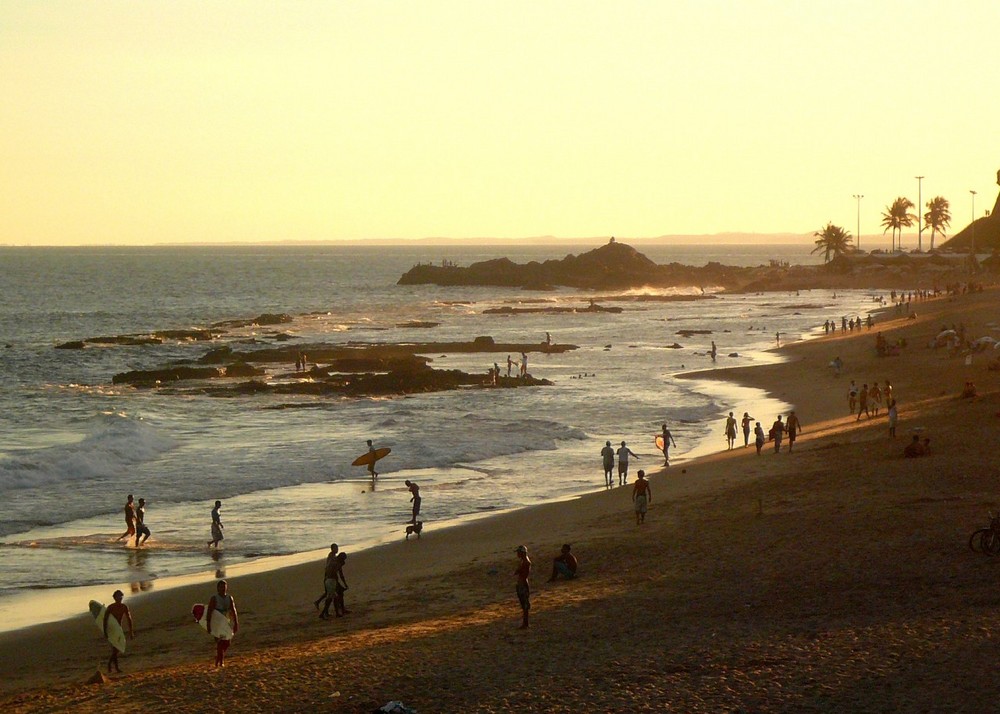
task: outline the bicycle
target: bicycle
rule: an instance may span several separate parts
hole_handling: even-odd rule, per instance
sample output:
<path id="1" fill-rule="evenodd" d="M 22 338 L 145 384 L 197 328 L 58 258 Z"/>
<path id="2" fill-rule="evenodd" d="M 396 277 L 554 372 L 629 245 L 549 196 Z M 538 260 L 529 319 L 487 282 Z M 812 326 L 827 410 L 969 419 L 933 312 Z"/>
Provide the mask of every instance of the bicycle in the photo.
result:
<path id="1" fill-rule="evenodd" d="M 968 542 L 970 549 L 974 552 L 981 552 L 991 556 L 1000 555 L 1000 513 L 995 515 L 989 511 L 990 526 L 978 529 L 971 534 Z"/>

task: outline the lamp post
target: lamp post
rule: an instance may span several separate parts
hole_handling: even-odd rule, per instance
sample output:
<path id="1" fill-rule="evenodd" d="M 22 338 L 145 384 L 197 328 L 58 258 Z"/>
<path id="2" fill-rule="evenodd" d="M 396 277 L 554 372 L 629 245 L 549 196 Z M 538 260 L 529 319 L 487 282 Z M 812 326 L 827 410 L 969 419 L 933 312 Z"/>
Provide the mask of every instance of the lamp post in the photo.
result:
<path id="1" fill-rule="evenodd" d="M 922 180 L 924 176 L 915 177 L 918 181 L 918 202 L 917 206 L 918 228 L 918 251 L 922 253 Z"/>
<path id="2" fill-rule="evenodd" d="M 860 205 L 861 199 L 865 197 L 860 194 L 856 194 L 852 196 L 857 200 L 857 237 L 856 250 L 860 252 Z"/>
<path id="3" fill-rule="evenodd" d="M 976 219 L 975 212 L 975 197 L 977 193 L 975 190 L 969 190 L 972 197 L 972 219 L 971 230 L 970 253 L 974 260 L 975 252 L 975 223 Z"/>

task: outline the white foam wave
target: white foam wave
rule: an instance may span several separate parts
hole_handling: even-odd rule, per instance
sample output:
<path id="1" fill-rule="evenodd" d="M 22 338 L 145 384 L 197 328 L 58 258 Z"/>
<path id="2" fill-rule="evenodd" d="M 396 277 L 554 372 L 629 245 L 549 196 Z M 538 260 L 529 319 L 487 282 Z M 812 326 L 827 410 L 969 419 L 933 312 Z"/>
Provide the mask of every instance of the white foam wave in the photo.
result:
<path id="1" fill-rule="evenodd" d="M 0 493 L 12 490 L 81 482 L 122 473 L 131 466 L 152 460 L 173 447 L 175 442 L 144 420 L 119 413 L 104 413 L 89 420 L 87 432 L 80 441 L 40 449 L 19 451 L 0 461 Z"/>

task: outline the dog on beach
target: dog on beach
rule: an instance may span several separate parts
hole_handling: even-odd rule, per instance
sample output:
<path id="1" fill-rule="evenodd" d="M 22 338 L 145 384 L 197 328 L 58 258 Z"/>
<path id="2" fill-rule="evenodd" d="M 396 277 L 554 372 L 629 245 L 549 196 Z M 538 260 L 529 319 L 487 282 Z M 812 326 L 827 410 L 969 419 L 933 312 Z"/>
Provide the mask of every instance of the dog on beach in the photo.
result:
<path id="1" fill-rule="evenodd" d="M 415 534 L 419 540 L 422 529 L 423 522 L 418 520 L 415 524 L 407 525 L 406 528 L 406 534 L 405 538 L 407 541 L 411 534 Z"/>

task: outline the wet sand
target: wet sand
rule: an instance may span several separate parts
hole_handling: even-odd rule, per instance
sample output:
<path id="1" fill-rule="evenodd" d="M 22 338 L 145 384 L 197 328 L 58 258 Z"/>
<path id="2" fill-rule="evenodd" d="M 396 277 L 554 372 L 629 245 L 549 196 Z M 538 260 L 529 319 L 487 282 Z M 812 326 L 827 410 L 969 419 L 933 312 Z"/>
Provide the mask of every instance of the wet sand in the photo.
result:
<path id="1" fill-rule="evenodd" d="M 322 562 L 230 579 L 243 625 L 223 671 L 213 669 L 214 644 L 189 618 L 190 605 L 212 594 L 213 581 L 145 595 L 133 604 L 138 636 L 121 662 L 125 673 L 100 686 L 84 683 L 107 659 L 107 648 L 89 617 L 0 635 L 0 707 L 5 711 L 368 711 L 398 699 L 423 713 L 470 711 L 681 711 L 690 712 L 993 711 L 1000 695 L 991 656 L 997 648 L 1000 560 L 968 551 L 967 538 L 998 506 L 998 461 L 991 454 L 1000 420 L 1000 372 L 986 372 L 987 355 L 974 355 L 972 365 L 925 346 L 944 324 L 964 322 L 970 336 L 994 335 L 998 291 L 918 303 L 915 321 L 887 314 L 878 328 L 909 343 L 899 357 L 877 358 L 872 330 L 784 346 L 785 363 L 697 374 L 761 387 L 793 405 L 805 427 L 793 453 L 737 448 L 665 470 L 650 468 L 653 498 L 645 525 L 636 527 L 628 488 L 522 510 L 445 530 L 426 529 L 421 540 L 401 541 L 348 558 L 347 617 L 320 621 L 311 603 L 321 590 Z M 847 385 L 891 379 L 901 412 L 897 439 L 888 439 L 885 417 L 858 420 L 847 412 Z M 531 629 L 522 632 L 514 591 L 515 546 L 526 543 L 534 561 Z M 545 583 L 562 542 L 570 542 L 582 565 L 578 580 Z M 914 429 L 931 438 L 931 454 L 917 460 L 900 456 Z M 980 388 L 976 399 L 956 398 L 967 378 Z M 827 365 L 838 354 L 846 365 L 838 378 Z M 594 483 L 602 480 L 596 445 Z M 767 428 L 775 415 L 754 414 Z"/>

